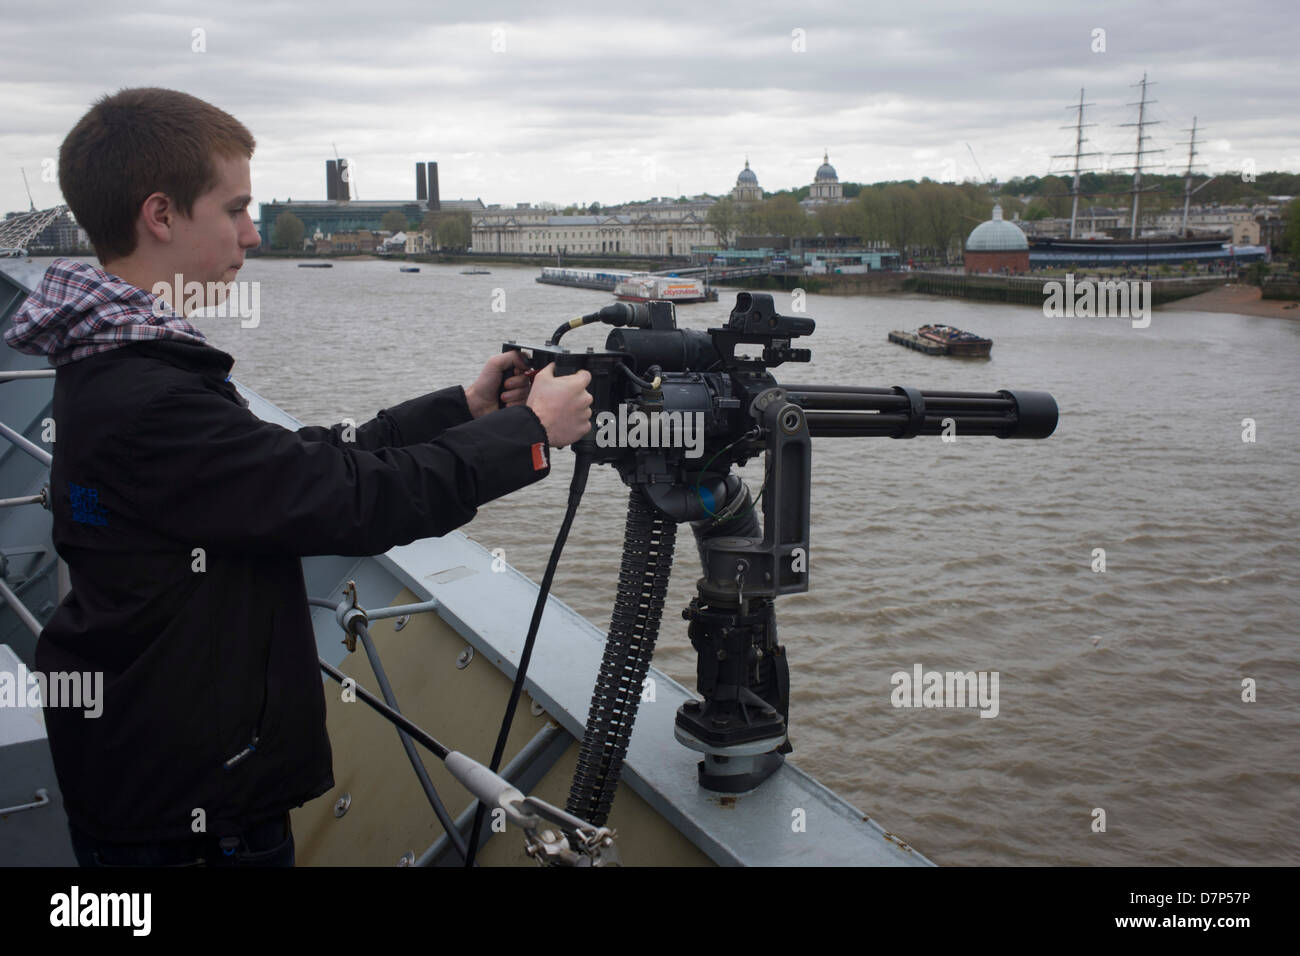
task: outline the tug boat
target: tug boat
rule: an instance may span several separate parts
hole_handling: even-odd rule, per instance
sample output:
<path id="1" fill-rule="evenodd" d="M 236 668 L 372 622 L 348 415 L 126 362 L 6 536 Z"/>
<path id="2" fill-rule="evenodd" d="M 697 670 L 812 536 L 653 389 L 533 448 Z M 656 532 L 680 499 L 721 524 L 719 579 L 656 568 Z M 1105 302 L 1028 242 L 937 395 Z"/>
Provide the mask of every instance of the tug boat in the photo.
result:
<path id="1" fill-rule="evenodd" d="M 943 324 L 929 324 L 922 326 L 914 332 L 893 331 L 888 334 L 889 341 L 930 354 L 975 357 L 989 357 L 993 343 L 990 339 Z"/>

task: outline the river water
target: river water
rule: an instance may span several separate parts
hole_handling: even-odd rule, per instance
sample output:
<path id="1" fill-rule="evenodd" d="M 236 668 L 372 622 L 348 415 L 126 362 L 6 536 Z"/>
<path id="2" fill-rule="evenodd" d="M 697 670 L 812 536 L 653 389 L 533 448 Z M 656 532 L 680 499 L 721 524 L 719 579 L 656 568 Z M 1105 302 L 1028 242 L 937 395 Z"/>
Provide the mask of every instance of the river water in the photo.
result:
<path id="1" fill-rule="evenodd" d="M 817 322 L 811 365 L 776 369 L 784 381 L 961 389 L 1036 388 L 1051 391 L 1062 411 L 1057 431 L 1046 441 L 814 439 L 810 592 L 778 600 L 779 633 L 791 659 L 793 761 L 941 864 L 1300 864 L 1297 637 L 1300 633 L 1300 426 L 1290 402 L 1300 399 L 1300 323 L 1160 308 L 1144 330 L 1125 319 L 1048 319 L 1034 308 L 905 295 L 837 297 L 811 295 L 805 313 Z M 492 265 L 490 275 L 459 275 L 460 266 L 422 265 L 420 274 L 400 274 L 394 262 L 346 261 L 328 270 L 298 269 L 293 262 L 250 259 L 238 278 L 260 282 L 260 325 L 245 329 L 232 319 L 196 319 L 213 344 L 236 356 L 234 376 L 309 425 L 368 420 L 378 409 L 450 384 L 468 384 L 505 339 L 540 344 L 561 321 L 611 302 L 609 294 L 536 284 L 537 268 Z M 552 592 L 602 627 L 607 626 L 617 578 L 627 491 L 610 469 L 594 470 Z M 539 580 L 564 508 L 572 456 L 556 451 L 549 479 L 483 508 L 464 532 Z M 922 671 L 980 671 L 998 675 L 997 717 L 981 718 L 979 708 L 894 707 L 891 676 Z M 654 663 L 693 689 L 695 658 L 678 611 L 692 597 L 699 568 L 684 528 Z M 927 356 L 886 343 L 887 332 L 944 322 L 994 338 L 991 360 L 954 360 Z M 722 323 L 735 297 L 724 289 L 721 302 L 679 308 L 679 325 L 702 329 Z M 603 345 L 604 329 L 571 332 L 565 344 Z M 742 472 L 756 491 L 762 472 L 753 462 Z M 1255 441 L 1242 441 L 1246 418 L 1255 420 Z M 778 310 L 791 313 L 790 295 L 778 293 Z"/>

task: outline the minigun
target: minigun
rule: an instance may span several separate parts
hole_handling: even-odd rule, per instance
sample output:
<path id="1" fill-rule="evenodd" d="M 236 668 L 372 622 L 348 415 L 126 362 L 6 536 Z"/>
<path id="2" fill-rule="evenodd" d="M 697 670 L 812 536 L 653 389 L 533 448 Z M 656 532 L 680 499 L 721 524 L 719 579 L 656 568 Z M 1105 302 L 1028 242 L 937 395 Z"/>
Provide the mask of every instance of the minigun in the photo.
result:
<path id="1" fill-rule="evenodd" d="M 1059 411 L 1050 393 L 1008 389 L 989 393 L 920 389 L 904 386 L 782 385 L 769 371 L 787 362 L 809 362 L 811 351 L 792 344 L 815 331 L 813 319 L 778 315 L 769 294 L 740 292 L 726 325 L 704 331 L 678 328 L 672 302 L 618 303 L 564 324 L 540 347 L 507 342 L 502 350 L 518 350 L 535 370 L 554 362 L 556 375 L 589 370 L 594 428 L 573 445 L 583 482 L 590 463 L 611 464 L 631 490 L 617 597 L 567 810 L 599 827 L 608 817 L 659 627 L 671 567 L 677 524 L 691 522 L 702 567 L 696 594 L 683 614 L 697 656 L 697 687 L 702 699 L 687 701 L 676 713 L 675 737 L 700 754 L 699 783 L 708 790 L 731 793 L 752 789 L 778 769 L 791 749 L 788 732 L 790 675 L 785 650 L 777 640 L 774 600 L 777 596 L 809 590 L 811 439 L 815 437 L 888 437 L 896 439 L 945 434 L 1040 440 L 1054 431 Z M 564 348 L 559 339 L 571 329 L 598 322 L 613 325 L 602 350 Z M 765 454 L 764 481 L 756 499 L 732 469 Z M 754 511 L 757 499 L 762 501 L 762 525 Z"/>

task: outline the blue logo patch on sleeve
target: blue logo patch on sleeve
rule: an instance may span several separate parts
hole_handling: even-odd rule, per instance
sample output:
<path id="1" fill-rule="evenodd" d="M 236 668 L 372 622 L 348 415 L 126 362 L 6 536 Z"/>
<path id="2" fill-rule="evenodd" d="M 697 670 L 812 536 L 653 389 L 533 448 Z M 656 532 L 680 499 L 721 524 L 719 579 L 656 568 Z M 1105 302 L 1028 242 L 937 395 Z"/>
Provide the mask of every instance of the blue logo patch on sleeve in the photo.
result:
<path id="1" fill-rule="evenodd" d="M 85 487 L 69 482 L 72 515 L 72 519 L 77 522 L 103 526 L 107 526 L 107 517 L 104 509 L 98 500 L 98 490 L 93 488 Z"/>

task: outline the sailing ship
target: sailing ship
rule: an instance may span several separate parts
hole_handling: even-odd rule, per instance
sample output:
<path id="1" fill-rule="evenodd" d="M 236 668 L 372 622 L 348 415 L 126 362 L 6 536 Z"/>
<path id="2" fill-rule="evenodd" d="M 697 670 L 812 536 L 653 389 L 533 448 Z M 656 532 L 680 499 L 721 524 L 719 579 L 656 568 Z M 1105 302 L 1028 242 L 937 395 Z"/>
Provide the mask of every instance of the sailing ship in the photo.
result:
<path id="1" fill-rule="evenodd" d="M 1077 112 L 1076 123 L 1069 127 L 1075 130 L 1075 149 L 1072 153 L 1054 154 L 1053 159 L 1073 159 L 1069 234 L 1063 237 L 1028 237 L 1032 267 L 1084 267 L 1178 265 L 1191 262 L 1203 265 L 1257 260 L 1268 256 L 1265 246 L 1233 245 L 1232 235 L 1192 236 L 1188 226 L 1191 197 L 1212 180 L 1208 179 L 1193 189 L 1197 151 L 1198 118 L 1193 115 L 1184 178 L 1182 222 L 1176 233 L 1141 230 L 1141 198 L 1151 187 L 1142 186 L 1142 173 L 1153 168 L 1149 158 L 1166 150 L 1149 146 L 1151 137 L 1146 134 L 1146 128 L 1159 122 L 1148 117 L 1148 107 L 1157 101 L 1148 98 L 1149 82 L 1145 73 L 1135 86 L 1141 89 L 1139 100 L 1128 105 L 1137 107 L 1136 122 L 1121 125 L 1137 128 L 1134 149 L 1113 154 L 1133 157 L 1131 195 L 1127 238 L 1097 229 L 1097 215 L 1080 217 L 1081 174 L 1098 170 L 1083 165 L 1085 158 L 1103 155 L 1100 151 L 1085 149 L 1084 129 L 1094 124 L 1084 123 L 1085 99 L 1085 91 L 1081 88 L 1078 103 L 1069 107 Z M 1115 233 L 1119 231 L 1120 213 L 1114 212 Z M 1081 217 L 1093 227 L 1082 231 L 1079 226 Z"/>

